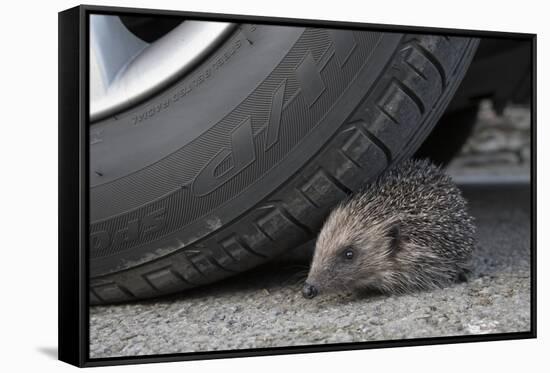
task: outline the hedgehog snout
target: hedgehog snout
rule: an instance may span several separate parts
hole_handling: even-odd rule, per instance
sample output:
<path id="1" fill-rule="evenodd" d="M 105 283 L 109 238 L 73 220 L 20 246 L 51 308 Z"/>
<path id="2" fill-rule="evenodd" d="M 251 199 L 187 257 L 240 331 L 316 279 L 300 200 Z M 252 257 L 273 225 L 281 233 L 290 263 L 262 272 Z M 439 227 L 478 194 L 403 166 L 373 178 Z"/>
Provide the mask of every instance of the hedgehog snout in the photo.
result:
<path id="1" fill-rule="evenodd" d="M 313 285 L 306 282 L 303 288 L 302 293 L 303 296 L 308 299 L 311 299 L 318 295 L 319 292 L 317 288 Z"/>

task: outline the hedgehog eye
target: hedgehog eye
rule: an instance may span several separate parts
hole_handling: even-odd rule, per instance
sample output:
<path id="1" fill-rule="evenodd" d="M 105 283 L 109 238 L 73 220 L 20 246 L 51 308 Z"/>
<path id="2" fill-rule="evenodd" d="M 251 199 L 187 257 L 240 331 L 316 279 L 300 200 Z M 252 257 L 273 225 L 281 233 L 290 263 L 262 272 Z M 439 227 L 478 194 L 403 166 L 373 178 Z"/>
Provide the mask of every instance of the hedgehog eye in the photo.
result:
<path id="1" fill-rule="evenodd" d="M 352 260 L 354 258 L 354 254 L 355 254 L 353 249 L 349 247 L 343 251 L 343 255 L 346 260 Z"/>

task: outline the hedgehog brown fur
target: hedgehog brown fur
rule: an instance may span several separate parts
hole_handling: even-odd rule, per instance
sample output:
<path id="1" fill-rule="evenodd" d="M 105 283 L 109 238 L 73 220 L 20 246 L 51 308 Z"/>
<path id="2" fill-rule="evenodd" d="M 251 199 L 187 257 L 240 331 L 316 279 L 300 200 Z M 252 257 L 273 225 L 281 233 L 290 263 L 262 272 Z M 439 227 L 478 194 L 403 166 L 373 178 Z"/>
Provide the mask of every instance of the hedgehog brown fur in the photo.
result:
<path id="1" fill-rule="evenodd" d="M 467 270 L 474 244 L 475 227 L 472 218 L 467 211 L 467 204 L 459 189 L 441 169 L 426 160 L 408 160 L 387 171 L 373 183 L 365 187 L 337 206 L 328 217 L 318 237 L 310 271 L 304 287 L 304 296 L 311 298 L 319 292 L 326 292 L 330 290 L 361 290 L 372 289 L 388 293 L 401 293 L 442 287 L 462 277 Z"/>

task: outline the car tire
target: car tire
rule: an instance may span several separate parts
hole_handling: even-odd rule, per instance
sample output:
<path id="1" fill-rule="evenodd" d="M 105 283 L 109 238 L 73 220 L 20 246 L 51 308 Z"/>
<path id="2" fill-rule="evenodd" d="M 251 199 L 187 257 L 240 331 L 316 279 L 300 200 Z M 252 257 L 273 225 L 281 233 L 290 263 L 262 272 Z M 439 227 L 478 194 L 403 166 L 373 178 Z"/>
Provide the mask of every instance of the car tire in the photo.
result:
<path id="1" fill-rule="evenodd" d="M 132 108 L 90 125 L 90 240 L 89 244 L 90 304 L 100 304 L 136 300 L 177 292 L 216 281 L 252 268 L 313 238 L 334 205 L 394 164 L 412 155 L 432 130 L 461 82 L 477 47 L 478 39 L 429 35 L 257 25 L 240 25 L 237 31 L 189 73 L 167 88 Z"/>

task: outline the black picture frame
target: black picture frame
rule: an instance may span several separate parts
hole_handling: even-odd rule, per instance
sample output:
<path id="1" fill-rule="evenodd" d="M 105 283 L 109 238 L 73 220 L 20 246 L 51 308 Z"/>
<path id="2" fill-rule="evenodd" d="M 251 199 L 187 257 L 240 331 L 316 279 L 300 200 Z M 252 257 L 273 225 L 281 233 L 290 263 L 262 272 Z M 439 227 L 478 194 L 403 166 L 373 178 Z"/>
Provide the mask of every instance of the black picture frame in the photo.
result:
<path id="1" fill-rule="evenodd" d="M 536 268 L 536 116 L 536 34 L 404 26 L 283 18 L 161 10 L 82 5 L 59 13 L 59 226 L 59 360 L 81 367 L 225 358 L 379 348 L 535 338 L 537 329 Z M 531 42 L 532 57 L 531 108 L 531 163 L 531 329 L 526 332 L 401 340 L 286 347 L 139 356 L 90 359 L 89 354 L 88 243 L 89 232 L 88 205 L 89 138 L 88 127 L 89 99 L 88 94 L 88 47 L 89 43 L 88 22 L 90 14 L 146 15 L 151 16 L 174 16 L 200 20 L 265 23 L 266 24 L 334 27 L 415 33 L 424 33 L 483 37 L 524 39 Z"/>

